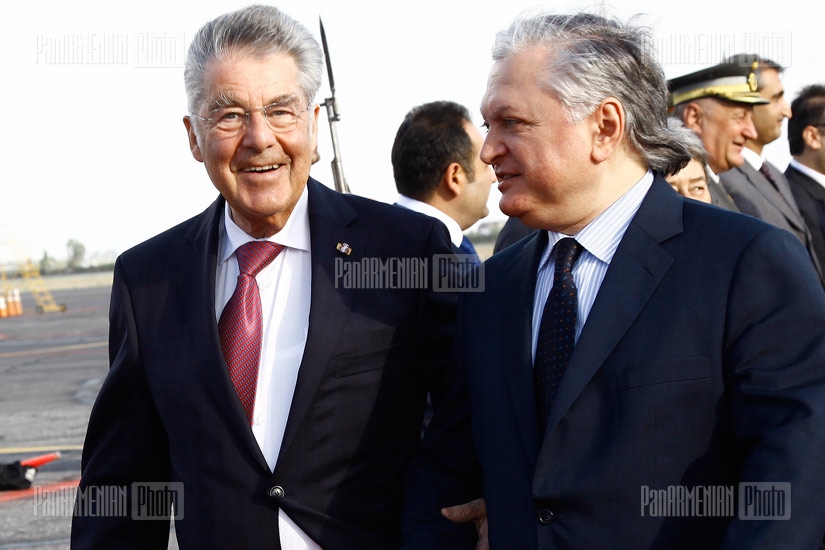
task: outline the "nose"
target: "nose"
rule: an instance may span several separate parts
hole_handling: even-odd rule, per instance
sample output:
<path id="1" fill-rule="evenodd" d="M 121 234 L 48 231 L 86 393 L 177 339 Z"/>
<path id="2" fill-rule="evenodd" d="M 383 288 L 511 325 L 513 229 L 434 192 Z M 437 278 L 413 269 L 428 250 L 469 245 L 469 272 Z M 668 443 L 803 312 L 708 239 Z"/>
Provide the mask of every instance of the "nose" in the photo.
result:
<path id="1" fill-rule="evenodd" d="M 503 151 L 503 144 L 495 138 L 494 134 L 490 130 L 485 138 L 480 151 L 480 159 L 486 164 L 491 165 L 495 164 L 495 160 L 500 157 Z"/>
<path id="2" fill-rule="evenodd" d="M 783 116 L 789 119 L 792 118 L 792 110 L 789 104 L 786 99 L 782 98 L 782 110 L 781 112 Z"/>
<path id="3" fill-rule="evenodd" d="M 753 122 L 753 118 L 751 114 L 751 116 L 747 116 L 744 120 L 744 124 L 742 130 L 742 135 L 748 139 L 755 140 L 758 138 L 758 135 Z"/>
<path id="4" fill-rule="evenodd" d="M 258 110 L 254 110 L 249 112 L 243 131 L 243 145 L 259 150 L 264 150 L 277 142 L 275 134 L 267 122 L 262 112 Z"/>

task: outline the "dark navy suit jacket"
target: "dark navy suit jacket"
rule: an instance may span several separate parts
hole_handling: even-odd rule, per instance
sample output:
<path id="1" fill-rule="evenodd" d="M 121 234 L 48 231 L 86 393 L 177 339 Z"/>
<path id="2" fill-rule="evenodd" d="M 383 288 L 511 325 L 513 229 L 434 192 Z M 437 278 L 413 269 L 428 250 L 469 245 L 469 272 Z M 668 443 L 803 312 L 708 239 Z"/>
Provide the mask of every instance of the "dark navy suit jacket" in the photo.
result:
<path id="1" fill-rule="evenodd" d="M 825 188 L 807 175 L 801 172 L 792 166 L 788 166 L 785 174 L 799 209 L 810 231 L 814 250 L 821 267 L 825 262 Z"/>
<path id="2" fill-rule="evenodd" d="M 486 292 L 464 294 L 460 300 L 454 390 L 448 406 L 435 415 L 411 476 L 405 527 L 406 548 L 457 548 L 458 537 L 438 514 L 439 507 L 483 495 L 487 502 L 490 546 L 497 549 L 730 548 L 818 548 L 825 526 L 825 295 L 805 249 L 793 235 L 750 217 L 682 198 L 658 175 L 618 247 L 561 382 L 545 434 L 538 434 L 531 371 L 531 321 L 538 260 L 548 240 L 542 231 L 485 261 Z M 792 520 L 745 521 L 732 517 L 666 517 L 643 507 L 643 492 L 681 486 L 724 487 L 736 490 L 738 482 L 785 482 L 791 485 Z"/>
<path id="3" fill-rule="evenodd" d="M 111 367 L 93 409 L 83 452 L 81 490 L 95 486 L 129 487 L 132 482 L 182 482 L 184 490 L 183 518 L 175 526 L 181 549 L 246 549 L 279 548 L 278 511 L 281 507 L 299 527 L 324 548 L 395 548 L 399 542 L 404 471 L 419 443 L 426 393 L 432 392 L 437 403 L 454 327 L 455 301 L 453 294 L 433 292 L 432 286 L 404 284 L 404 288 L 355 288 L 336 275 L 336 260 L 353 263 L 368 259 L 407 259 L 432 261 L 432 254 L 451 254 L 447 232 L 437 220 L 353 195 L 341 195 L 310 179 L 308 201 L 312 264 L 309 330 L 282 446 L 274 472 L 269 469 L 234 392 L 221 351 L 215 315 L 215 280 L 219 230 L 225 203 L 221 197 L 202 214 L 124 253 L 116 263 L 111 303 L 110 355 Z M 91 514 L 73 518 L 72 548 L 109 548 L 166 549 L 170 521 L 134 521 L 127 517 L 95 517 Z M 350 256 L 337 251 L 339 243 L 350 244 Z"/>

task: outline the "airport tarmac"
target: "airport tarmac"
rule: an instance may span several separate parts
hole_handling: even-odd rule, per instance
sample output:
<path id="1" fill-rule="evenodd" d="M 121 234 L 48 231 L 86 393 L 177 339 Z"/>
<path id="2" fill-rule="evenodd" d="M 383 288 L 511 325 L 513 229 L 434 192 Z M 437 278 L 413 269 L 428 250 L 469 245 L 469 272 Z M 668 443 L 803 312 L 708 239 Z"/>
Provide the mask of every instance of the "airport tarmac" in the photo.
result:
<path id="1" fill-rule="evenodd" d="M 24 314 L 18 317 L 0 318 L 0 463 L 4 464 L 59 450 L 63 457 L 39 468 L 31 491 L 0 491 L 0 550 L 22 549 L 61 550 L 69 548 L 70 524 L 75 490 L 80 474 L 80 456 L 91 407 L 108 369 L 108 309 L 111 277 L 79 277 L 55 282 L 54 289 L 49 284 L 54 301 L 67 307 L 64 312 L 36 313 L 33 295 L 24 292 L 22 299 Z M 178 548 L 172 535 L 169 549 Z"/>

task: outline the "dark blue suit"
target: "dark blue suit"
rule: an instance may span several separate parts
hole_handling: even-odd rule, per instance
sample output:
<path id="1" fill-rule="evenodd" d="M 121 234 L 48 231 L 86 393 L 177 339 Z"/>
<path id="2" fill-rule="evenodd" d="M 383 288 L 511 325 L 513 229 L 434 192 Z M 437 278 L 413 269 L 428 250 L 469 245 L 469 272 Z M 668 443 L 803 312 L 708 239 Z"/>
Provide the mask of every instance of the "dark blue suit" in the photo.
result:
<path id="1" fill-rule="evenodd" d="M 459 364 L 448 416 L 437 414 L 412 474 L 406 528 L 408 548 L 449 548 L 450 526 L 438 517 L 438 507 L 478 496 L 471 467 L 478 456 L 488 512 L 490 544 L 493 549 L 734 548 L 817 548 L 825 529 L 825 309 L 825 296 L 804 247 L 790 234 L 752 218 L 680 198 L 658 175 L 617 249 L 558 390 L 543 442 L 538 434 L 531 373 L 531 318 L 538 260 L 548 240 L 544 231 L 491 257 L 484 265 L 487 292 L 462 295 L 455 355 Z M 736 486 L 741 481 L 791 482 L 792 521 L 743 521 L 727 518 L 652 517 L 642 514 L 641 495 L 645 486 L 657 491 L 673 486 Z"/>
<path id="2" fill-rule="evenodd" d="M 116 263 L 111 303 L 110 370 L 93 409 L 83 453 L 81 490 L 91 486 L 126 486 L 137 481 L 184 483 L 183 519 L 175 524 L 181 549 L 246 549 L 279 548 L 278 511 L 281 507 L 297 525 L 324 548 L 395 548 L 399 540 L 404 471 L 419 443 L 426 393 L 432 392 L 437 402 L 454 326 L 455 295 L 433 292 L 429 285 L 406 288 L 353 288 L 337 275 L 336 261 L 354 263 L 364 260 L 415 259 L 431 261 L 432 254 L 451 254 L 447 232 L 437 220 L 353 195 L 341 195 L 309 179 L 308 200 L 312 268 L 309 330 L 281 450 L 274 472 L 270 472 L 234 392 L 220 348 L 215 311 L 215 284 L 219 229 L 225 206 L 221 198 L 198 216 L 124 253 Z M 72 548 L 166 549 L 170 521 L 133 521 L 126 517 L 85 517 L 73 519 Z M 338 252 L 339 243 L 350 244 L 351 255 Z"/>

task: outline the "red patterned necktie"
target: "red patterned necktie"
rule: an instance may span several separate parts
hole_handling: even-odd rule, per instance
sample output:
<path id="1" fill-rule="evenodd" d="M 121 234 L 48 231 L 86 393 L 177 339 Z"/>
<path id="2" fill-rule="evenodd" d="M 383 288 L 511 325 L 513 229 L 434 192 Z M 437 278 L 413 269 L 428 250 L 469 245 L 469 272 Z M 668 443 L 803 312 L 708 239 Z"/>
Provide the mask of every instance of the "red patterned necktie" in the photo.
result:
<path id="1" fill-rule="evenodd" d="M 540 435 L 543 438 L 549 416 L 561 378 L 564 373 L 575 346 L 575 331 L 577 316 L 577 291 L 572 274 L 573 265 L 584 248 L 574 238 L 563 238 L 554 245 L 555 265 L 553 284 L 544 307 L 539 329 L 533 374 Z"/>
<path id="2" fill-rule="evenodd" d="M 285 248 L 281 245 L 267 241 L 252 241 L 241 246 L 235 251 L 240 271 L 234 293 L 224 308 L 218 325 L 222 349 L 234 387 L 244 409 L 248 420 L 251 424 L 254 407 L 262 338 L 262 311 L 259 290 L 254 277 Z"/>

